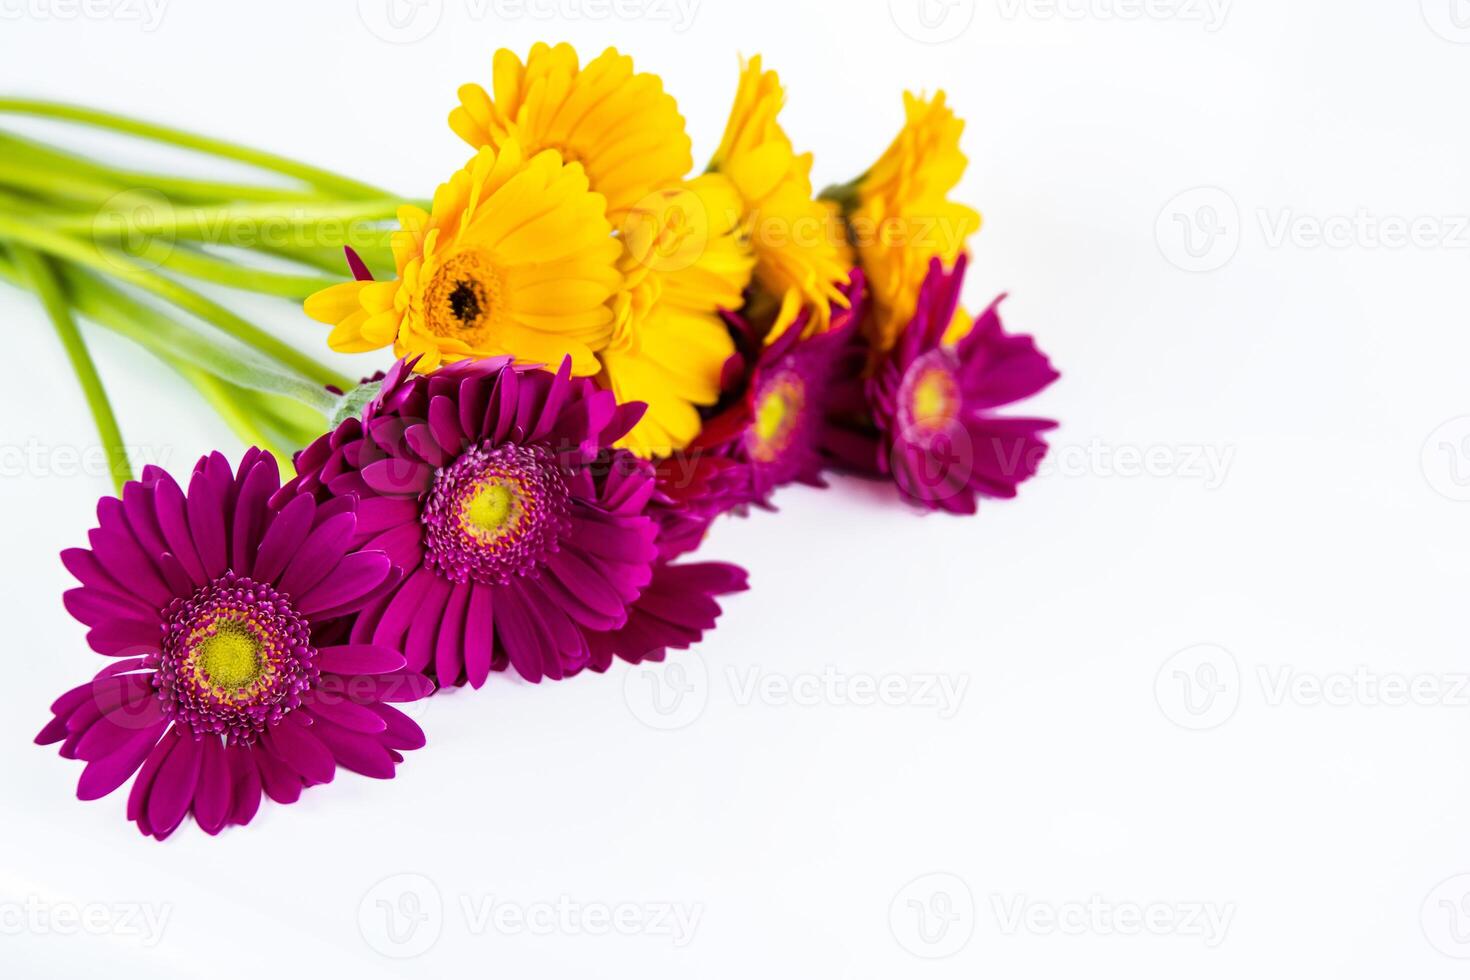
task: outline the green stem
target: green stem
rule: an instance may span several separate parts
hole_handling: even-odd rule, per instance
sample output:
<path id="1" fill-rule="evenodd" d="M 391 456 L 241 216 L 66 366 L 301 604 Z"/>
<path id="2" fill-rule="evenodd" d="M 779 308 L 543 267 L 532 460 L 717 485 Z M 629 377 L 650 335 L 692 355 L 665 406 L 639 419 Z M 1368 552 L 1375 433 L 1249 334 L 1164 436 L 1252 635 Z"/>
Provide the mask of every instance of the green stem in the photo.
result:
<path id="1" fill-rule="evenodd" d="M 95 275 L 73 266 L 65 266 L 59 271 L 71 303 L 82 316 L 136 343 L 163 360 L 188 362 L 238 387 L 268 395 L 284 396 L 326 417 L 337 408 L 338 396 L 295 376 L 283 374 L 263 364 L 245 349 L 224 349 L 161 312 L 114 287 Z M 0 260 L 0 277 L 23 289 L 28 284 L 17 269 Z"/>
<path id="2" fill-rule="evenodd" d="M 154 238 L 149 246 L 158 245 L 156 261 L 170 270 L 191 278 L 252 292 L 292 299 L 300 301 L 315 292 L 335 284 L 339 279 L 315 276 L 302 276 L 257 269 L 232 262 L 204 252 L 182 247 L 174 248 Z"/>
<path id="3" fill-rule="evenodd" d="M 301 448 L 325 430 L 328 416 L 338 409 L 339 397 L 295 379 L 271 375 L 267 368 L 247 367 L 236 356 L 212 347 L 187 328 L 84 271 L 71 267 L 62 270 L 64 285 L 78 313 L 97 324 L 139 344 L 175 370 L 197 389 L 199 375 L 210 375 L 222 382 L 201 392 L 213 405 L 222 392 L 230 396 L 231 414 L 224 419 L 242 440 L 253 441 L 262 433 L 269 437 L 274 452 L 284 446 Z M 0 255 L 0 276 L 23 288 L 27 285 L 19 270 Z M 262 424 L 241 427 L 237 405 L 248 406 L 248 415 Z"/>
<path id="4" fill-rule="evenodd" d="M 66 285 L 75 305 L 83 315 L 131 339 L 163 359 L 182 359 L 238 387 L 270 395 L 285 396 L 325 416 L 335 409 L 338 398 L 325 389 L 292 375 L 283 374 L 261 363 L 247 351 L 222 349 L 186 326 L 86 271 L 71 267 L 63 270 Z"/>
<path id="5" fill-rule="evenodd" d="M 383 229 L 357 228 L 353 226 L 393 218 L 402 202 L 394 198 L 370 201 L 303 202 L 283 212 L 279 204 L 261 203 L 192 206 L 176 208 L 166 201 L 157 202 L 156 213 L 147 213 L 146 233 L 206 241 L 211 244 L 255 248 L 263 240 L 278 234 L 321 234 L 325 224 L 343 225 L 332 244 L 378 243 L 384 234 Z M 55 226 L 64 230 L 91 233 L 98 236 L 126 235 L 138 230 L 128 221 L 99 221 L 96 215 L 67 215 L 58 217 Z M 271 243 L 317 247 L 318 241 Z"/>
<path id="6" fill-rule="evenodd" d="M 846 183 L 832 185 L 820 191 L 819 198 L 837 203 L 844 215 L 850 214 L 858 205 L 858 191 L 867 174 L 863 174 Z"/>
<path id="7" fill-rule="evenodd" d="M 255 423 L 249 412 L 243 411 L 238 400 L 231 395 L 225 384 L 212 374 L 185 363 L 175 362 L 173 366 L 189 381 L 210 404 L 243 443 L 267 449 L 281 459 L 290 459 L 290 453 L 282 451 Z"/>
<path id="8" fill-rule="evenodd" d="M 209 181 L 159 174 L 150 174 L 108 167 L 78 155 L 4 131 L 0 129 L 0 148 L 9 159 L 96 178 L 124 188 L 153 190 L 163 194 L 200 203 L 227 201 L 319 201 L 327 199 L 321 192 L 297 188 L 279 188 L 249 184 Z"/>
<path id="9" fill-rule="evenodd" d="M 32 193 L 93 206 L 99 205 L 121 192 L 124 188 L 85 176 L 39 165 L 27 165 L 18 158 L 8 157 L 0 160 L 0 184 L 25 190 Z"/>
<path id="10" fill-rule="evenodd" d="M 120 496 L 124 485 L 133 478 L 120 430 L 102 382 L 72 314 L 50 260 L 29 249 L 12 245 L 10 250 L 19 268 L 39 297 L 61 341 L 74 370 L 92 415 L 116 490 Z"/>
<path id="11" fill-rule="evenodd" d="M 152 293 L 199 317 L 222 331 L 279 363 L 320 384 L 334 386 L 344 391 L 351 387 L 351 380 L 305 356 L 301 352 L 215 302 L 165 277 L 145 269 L 134 260 L 115 252 L 104 253 L 94 245 L 0 212 L 0 239 L 16 240 L 54 256 L 116 278 Z"/>
<path id="12" fill-rule="evenodd" d="M 303 448 L 323 433 L 328 428 L 328 420 L 326 416 L 297 403 L 263 395 L 259 392 L 234 388 L 238 398 L 249 399 L 253 409 L 253 417 L 278 445 L 289 447 L 291 452 Z M 282 456 L 283 460 L 289 458 L 289 453 Z"/>
<path id="13" fill-rule="evenodd" d="M 285 258 L 302 265 L 310 266 L 332 274 L 336 282 L 350 274 L 342 247 L 313 247 L 271 246 L 260 246 L 259 251 Z M 389 244 L 354 241 L 349 244 L 367 266 L 381 276 L 385 275 L 390 278 L 396 274 L 396 259 Z"/>
<path id="14" fill-rule="evenodd" d="M 370 198 L 390 196 L 380 189 L 301 162 L 237 144 L 92 108 L 32 99 L 0 98 L 0 111 L 69 121 L 103 128 L 239 161 L 305 181 L 327 192 L 354 198 Z"/>

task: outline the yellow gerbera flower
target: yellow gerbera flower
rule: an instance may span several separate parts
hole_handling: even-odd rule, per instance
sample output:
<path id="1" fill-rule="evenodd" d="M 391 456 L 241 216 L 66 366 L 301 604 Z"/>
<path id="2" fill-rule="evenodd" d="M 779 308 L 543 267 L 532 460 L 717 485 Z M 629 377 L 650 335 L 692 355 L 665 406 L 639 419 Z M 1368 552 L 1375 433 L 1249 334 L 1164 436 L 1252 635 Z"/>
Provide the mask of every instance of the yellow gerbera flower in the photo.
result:
<path id="1" fill-rule="evenodd" d="M 512 139 L 530 153 L 553 148 L 568 162 L 581 162 L 595 191 L 607 197 L 610 220 L 616 223 L 642 198 L 685 177 L 692 167 L 691 144 L 675 100 L 665 92 L 658 75 L 634 72 L 632 59 L 610 48 L 579 70 L 577 53 L 570 45 L 537 43 L 523 64 L 509 49 L 497 50 L 493 62 L 493 98 L 478 84 L 467 84 L 459 89 L 460 105 L 449 114 L 450 127 L 471 146 L 497 148 Z"/>
<path id="2" fill-rule="evenodd" d="M 755 261 L 740 231 L 740 199 L 726 178 L 709 174 L 650 196 L 629 212 L 621 228 L 625 288 L 617 300 L 617 325 L 613 341 L 598 355 L 603 365 L 602 384 L 623 401 L 643 401 L 649 406 L 641 422 L 618 444 L 644 456 L 666 455 L 689 444 L 702 425 L 697 407 L 712 405 L 719 399 L 721 371 L 735 347 L 718 310 L 739 308 Z"/>
<path id="3" fill-rule="evenodd" d="M 978 230 L 982 217 L 973 209 L 946 199 L 962 176 L 968 161 L 958 146 L 963 124 L 946 105 L 943 91 L 930 100 L 905 93 L 906 124 L 872 168 L 845 191 L 852 209 L 847 217 L 869 288 L 873 308 L 867 324 L 871 341 L 880 352 L 888 349 L 914 312 L 917 295 L 933 257 L 940 257 L 948 267 L 959 256 L 969 235 Z"/>
<path id="4" fill-rule="evenodd" d="M 833 206 L 814 199 L 810 177 L 811 153 L 798 155 L 776 119 L 785 100 L 777 73 L 762 70 L 760 56 L 744 64 L 734 104 L 720 145 L 709 168 L 728 177 L 740 195 L 743 219 L 757 260 L 755 277 L 764 289 L 780 300 L 793 290 L 814 310 L 813 327 L 823 330 L 829 322 L 831 305 L 847 303 L 839 287 L 847 284 L 850 256 Z"/>
<path id="5" fill-rule="evenodd" d="M 398 276 L 394 281 L 341 283 L 314 294 L 304 304 L 309 317 L 335 326 L 327 340 L 333 349 L 351 353 L 393 345 L 395 356 L 419 356 L 418 371 L 431 371 L 442 362 L 509 354 L 521 362 L 555 365 L 570 353 L 575 374 L 594 375 L 600 368 L 594 353 L 608 344 L 614 327 L 611 300 L 623 282 L 617 267 L 621 250 L 605 213 L 604 197 L 590 191 L 584 170 L 549 151 L 526 158 L 517 142 L 507 141 L 496 150 L 484 148 L 435 192 L 431 213 L 409 205 L 398 210 L 401 229 L 391 236 Z"/>

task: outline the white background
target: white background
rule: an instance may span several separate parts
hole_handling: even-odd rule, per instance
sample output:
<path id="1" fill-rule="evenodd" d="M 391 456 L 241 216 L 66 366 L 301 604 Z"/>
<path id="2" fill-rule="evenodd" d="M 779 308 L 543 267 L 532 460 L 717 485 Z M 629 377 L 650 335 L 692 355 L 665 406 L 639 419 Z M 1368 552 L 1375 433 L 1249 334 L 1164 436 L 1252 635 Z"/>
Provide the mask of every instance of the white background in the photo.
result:
<path id="1" fill-rule="evenodd" d="M 641 17 L 593 17 L 571 0 L 520 8 L 435 0 L 390 44 L 382 2 L 168 0 L 152 30 L 140 2 L 109 0 L 81 15 L 61 0 L 0 0 L 0 89 L 107 106 L 277 150 L 421 197 L 467 156 L 443 121 L 460 82 L 488 79 L 492 49 L 566 38 L 588 55 L 617 43 L 679 96 L 701 162 L 719 139 L 742 53 L 763 52 L 790 90 L 784 121 L 798 147 L 815 151 L 818 185 L 850 177 L 880 152 L 900 124 L 902 88 L 945 88 L 964 117 L 971 168 L 957 195 L 984 212 L 968 302 L 1009 289 L 1008 322 L 1036 334 L 1065 377 L 1027 409 L 1061 418 L 1052 465 L 1012 503 L 985 504 L 976 520 L 917 516 L 866 484 L 783 492 L 780 512 L 719 525 L 704 553 L 748 565 L 755 588 L 730 602 L 721 629 L 672 673 L 622 670 L 537 688 L 506 678 L 432 701 L 420 715 L 432 741 L 385 784 L 347 775 L 214 840 L 189 826 L 160 846 L 123 820 L 124 794 L 86 805 L 71 798 L 80 766 L 29 744 L 53 697 L 100 665 L 61 606 L 60 548 L 81 544 L 106 478 L 67 464 L 96 441 L 58 345 L 29 297 L 0 290 L 9 367 L 2 397 L 5 682 L 0 687 L 0 960 L 10 976 L 281 976 L 960 977 L 1463 977 L 1470 944 L 1470 807 L 1464 612 L 1470 529 L 1470 346 L 1467 323 L 1470 6 L 1458 0 L 1149 0 L 931 0 L 926 29 L 909 0 L 702 0 L 687 23 L 655 3 Z M 130 443 L 182 474 L 202 451 L 240 448 L 179 381 L 110 335 L 90 332 Z M 570 920 L 517 931 L 513 919 L 557 905 L 642 918 L 641 932 L 603 935 Z M 280 302 L 234 302 L 317 354 L 326 332 Z M 101 934 L 62 935 L 47 916 L 103 907 Z M 858 705 L 843 683 L 886 682 L 899 703 Z M 964 691 L 953 713 L 926 695 L 934 679 Z M 1396 227 L 1420 218 L 1419 241 L 1392 247 Z M 674 933 L 660 908 L 698 919 Z M 146 935 L 144 913 L 167 917 L 160 936 Z M 379 363 L 338 357 L 355 374 Z"/>

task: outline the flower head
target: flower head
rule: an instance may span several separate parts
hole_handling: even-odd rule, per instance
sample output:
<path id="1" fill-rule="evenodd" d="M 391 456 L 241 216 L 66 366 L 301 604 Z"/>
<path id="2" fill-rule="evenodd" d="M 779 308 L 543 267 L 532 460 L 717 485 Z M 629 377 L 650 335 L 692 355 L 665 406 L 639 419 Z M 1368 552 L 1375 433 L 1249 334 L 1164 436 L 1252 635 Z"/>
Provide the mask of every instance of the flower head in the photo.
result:
<path id="1" fill-rule="evenodd" d="M 755 277 L 764 289 L 779 300 L 792 293 L 813 310 L 812 330 L 826 329 L 833 305 L 842 306 L 850 258 L 836 207 L 828 202 L 814 199 L 810 175 L 812 155 L 796 153 L 777 119 L 785 97 L 776 72 L 763 70 L 759 55 L 744 65 L 732 110 L 721 142 L 709 167 L 729 178 L 740 196 L 745 226 L 757 259 Z"/>
<path id="2" fill-rule="evenodd" d="M 691 144 L 675 100 L 665 91 L 658 75 L 634 72 L 632 59 L 611 47 L 582 68 L 571 45 L 536 43 L 524 63 L 507 48 L 496 51 L 493 63 L 493 96 L 476 83 L 459 88 L 460 105 L 449 114 L 450 127 L 472 147 L 499 149 L 514 141 L 530 155 L 549 149 L 557 151 L 565 162 L 582 165 L 594 191 L 606 197 L 609 214 L 615 223 L 647 195 L 680 182 L 692 167 Z"/>
<path id="3" fill-rule="evenodd" d="M 595 374 L 599 368 L 594 352 L 604 347 L 612 336 L 613 314 L 610 300 L 622 283 L 617 267 L 621 247 L 612 237 L 602 195 L 591 192 L 581 164 L 565 164 L 551 150 L 527 157 L 513 139 L 493 149 L 485 148 L 435 192 L 431 213 L 410 205 L 399 209 L 400 230 L 391 237 L 398 278 L 381 282 L 354 280 L 323 289 L 306 300 L 307 315 L 334 326 L 328 342 L 336 351 L 359 352 L 392 345 L 396 356 L 416 358 L 419 371 L 427 371 L 446 361 L 508 355 L 526 363 L 558 363 L 568 354 L 578 375 Z"/>
<path id="4" fill-rule="evenodd" d="M 276 461 L 261 450 L 250 450 L 234 473 L 218 453 L 198 462 L 186 492 L 166 473 L 151 466 L 120 498 L 102 498 L 89 548 L 62 552 L 63 562 L 82 584 L 64 595 L 69 612 L 89 627 L 89 646 L 114 659 L 92 682 L 70 690 L 52 705 L 53 719 L 35 739 L 40 745 L 61 742 L 61 755 L 86 761 L 77 795 L 92 800 L 111 793 L 137 772 L 126 811 L 143 832 L 163 840 L 191 813 L 208 833 L 253 819 L 263 792 L 281 804 L 294 802 L 304 787 L 332 781 L 338 765 L 377 778 L 391 778 L 402 751 L 423 745 L 418 726 L 386 702 L 415 700 L 433 689 L 421 676 L 403 673 L 404 658 L 391 647 L 346 643 L 334 619 L 354 612 L 393 585 L 395 578 L 387 555 L 352 545 L 360 517 L 350 497 L 320 505 L 308 496 L 280 495 Z"/>
<path id="5" fill-rule="evenodd" d="M 613 339 L 599 355 L 603 370 L 600 381 L 623 402 L 642 401 L 649 407 L 641 421 L 617 444 L 645 457 L 662 456 L 687 446 L 700 429 L 699 407 L 714 406 L 720 395 L 721 371 L 735 348 L 720 311 L 739 309 L 755 261 L 739 229 L 739 200 L 728 180 L 717 174 L 706 174 L 690 182 L 648 196 L 626 215 L 622 224 L 624 291 L 616 301 L 617 315 Z"/>
<path id="6" fill-rule="evenodd" d="M 890 146 L 852 189 L 848 218 L 862 266 L 868 275 L 872 301 L 867 327 L 870 342 L 879 353 L 889 350 L 903 326 L 913 317 L 920 289 L 935 257 L 949 265 L 956 261 L 969 235 L 978 230 L 982 219 L 975 210 L 947 199 L 963 174 L 968 162 L 958 146 L 963 124 L 946 105 L 943 91 L 930 100 L 905 93 L 905 124 Z"/>
<path id="7" fill-rule="evenodd" d="M 753 324 L 732 315 L 731 320 L 743 341 L 739 358 L 732 364 L 727 384 L 736 393 L 727 408 L 708 422 L 691 448 L 737 461 L 748 480 L 750 500 L 765 503 L 775 488 L 793 482 L 824 487 L 820 472 L 826 464 L 821 449 L 832 383 L 862 313 L 863 275 L 855 269 L 844 293 L 844 303 L 826 332 L 811 334 L 805 329 L 812 312 L 788 300 L 767 332 L 758 332 Z"/>
<path id="8" fill-rule="evenodd" d="M 869 420 L 856 426 L 844 411 L 825 440 L 828 453 L 858 471 L 891 475 L 906 498 L 922 506 L 959 513 L 973 513 L 977 496 L 1014 498 L 1019 484 L 1034 475 L 1047 449 L 1039 434 L 1057 425 L 1046 419 L 999 416 L 991 410 L 1036 394 L 1059 376 L 1030 336 L 1007 333 L 998 315 L 998 300 L 964 330 L 968 320 L 956 307 L 967 260 L 963 255 L 948 274 L 935 258 L 919 292 L 915 313 L 870 378 L 861 381 L 851 374 L 847 391 L 833 400 L 835 408 L 851 409 L 853 388 L 860 385 Z"/>
<path id="9" fill-rule="evenodd" d="M 622 404 L 588 379 L 572 378 L 568 360 L 557 373 L 518 369 L 502 358 L 452 364 L 427 375 L 412 375 L 410 365 L 397 363 L 360 419 L 349 419 L 300 454 L 293 489 L 327 500 L 360 497 L 362 546 L 386 551 L 403 575 L 402 583 L 364 609 L 352 626 L 353 641 L 403 648 L 410 669 L 433 673 L 440 684 L 483 685 L 491 671 L 512 667 L 528 680 L 561 679 L 598 663 L 596 634 L 624 629 L 634 607 L 655 577 L 658 526 L 647 511 L 655 489 L 652 465 L 612 445 L 636 423 L 643 406 Z"/>

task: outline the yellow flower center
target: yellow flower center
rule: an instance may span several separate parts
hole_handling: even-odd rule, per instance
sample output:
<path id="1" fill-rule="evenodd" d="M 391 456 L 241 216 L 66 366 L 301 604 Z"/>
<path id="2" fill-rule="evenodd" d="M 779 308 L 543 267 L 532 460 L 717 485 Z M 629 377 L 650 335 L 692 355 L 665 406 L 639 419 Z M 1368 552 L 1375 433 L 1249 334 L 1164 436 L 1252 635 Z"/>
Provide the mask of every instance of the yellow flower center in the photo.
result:
<path id="1" fill-rule="evenodd" d="M 463 526 L 470 535 L 482 542 L 491 541 L 514 529 L 523 513 L 520 497 L 513 487 L 503 482 L 487 482 L 475 490 L 465 503 L 461 515 Z"/>
<path id="2" fill-rule="evenodd" d="M 931 367 L 920 375 L 913 387 L 911 407 L 914 421 L 920 425 L 931 426 L 946 423 L 954 418 L 960 407 L 960 400 L 958 387 L 953 376 L 949 371 L 939 367 Z"/>
<path id="3" fill-rule="evenodd" d="M 473 347 L 484 347 L 501 316 L 502 275 L 484 253 L 476 250 L 465 250 L 452 255 L 435 271 L 425 291 L 424 302 L 425 321 L 429 330 L 437 336 L 459 340 Z"/>
<path id="4" fill-rule="evenodd" d="M 477 538 L 493 538 L 519 515 L 520 508 L 515 496 L 504 483 L 488 483 L 474 492 L 465 506 L 465 524 Z"/>
<path id="5" fill-rule="evenodd" d="M 205 637 L 198 645 L 197 663 L 211 685 L 226 691 L 238 691 L 249 686 L 261 677 L 262 669 L 259 640 L 246 624 L 237 620 L 224 620 L 219 622 L 213 635 Z"/>
<path id="6" fill-rule="evenodd" d="M 760 396 L 755 407 L 749 450 L 751 456 L 759 462 L 771 462 L 789 447 L 796 430 L 805 402 L 804 388 L 799 378 L 789 373 L 778 377 L 768 385 Z"/>

